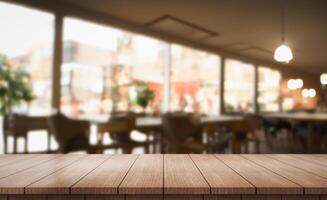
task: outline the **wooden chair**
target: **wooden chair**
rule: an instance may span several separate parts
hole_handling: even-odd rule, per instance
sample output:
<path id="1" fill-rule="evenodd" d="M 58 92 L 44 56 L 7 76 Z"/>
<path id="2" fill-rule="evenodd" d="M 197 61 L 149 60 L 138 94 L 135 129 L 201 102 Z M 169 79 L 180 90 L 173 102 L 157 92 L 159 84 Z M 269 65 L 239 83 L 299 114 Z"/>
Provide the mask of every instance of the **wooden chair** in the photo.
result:
<path id="1" fill-rule="evenodd" d="M 260 127 L 261 129 L 261 120 L 255 115 L 250 114 L 246 114 L 245 116 L 244 114 L 244 120 L 240 121 L 234 122 L 228 125 L 227 128 L 229 132 L 233 133 L 232 142 L 232 152 L 235 153 L 248 153 L 249 151 L 249 145 L 254 142 L 255 148 L 255 152 L 258 153 L 260 152 L 260 140 L 258 136 L 257 138 L 256 132 Z M 244 147 L 244 151 L 242 150 Z"/>
<path id="2" fill-rule="evenodd" d="M 167 113 L 163 115 L 163 131 L 166 145 L 166 151 L 169 153 L 201 153 L 207 150 L 208 146 L 200 141 L 198 136 L 202 134 L 202 127 L 198 119 L 194 118 L 192 115 Z"/>
<path id="3" fill-rule="evenodd" d="M 96 153 L 98 147 L 89 145 L 89 136 L 90 124 L 88 121 L 71 119 L 67 117 L 60 113 L 57 113 L 49 117 L 49 125 L 51 133 L 53 134 L 57 142 L 58 142 L 59 148 L 58 152 L 63 153 L 67 153 L 77 151 L 85 151 L 88 153 Z"/>
<path id="4" fill-rule="evenodd" d="M 51 139 L 49 131 L 48 126 L 47 120 L 48 116 L 31 116 L 16 114 L 12 114 L 10 115 L 6 115 L 4 118 L 4 152 L 8 154 L 8 136 L 12 136 L 13 138 L 13 153 L 17 154 L 17 140 L 20 136 L 24 138 L 24 152 L 22 153 L 28 153 L 28 133 L 31 131 L 42 130 L 46 130 L 48 133 L 47 149 L 44 153 L 49 152 L 50 150 L 50 141 Z"/>
<path id="5" fill-rule="evenodd" d="M 98 126 L 98 138 L 100 137 L 99 141 L 98 143 L 102 141 L 102 137 L 104 133 L 109 133 L 109 134 L 113 141 L 113 143 L 108 145 L 103 145 L 99 144 L 99 145 L 102 150 L 110 148 L 118 149 L 122 149 L 123 153 L 131 153 L 134 148 L 138 147 L 142 147 L 145 149 L 145 153 L 149 153 L 149 146 L 154 142 L 152 141 L 136 141 L 131 138 L 131 133 L 132 131 L 137 129 L 136 124 L 136 116 L 132 113 L 120 113 L 118 114 L 113 114 L 107 123 L 102 124 Z"/>
<path id="6" fill-rule="evenodd" d="M 229 132 L 228 132 L 226 128 L 223 124 L 212 123 L 210 124 L 204 125 L 204 132 L 206 133 L 207 137 L 207 142 L 209 149 L 208 148 L 208 153 L 225 153 L 226 151 L 230 146 L 232 141 L 232 134 Z"/>
<path id="7" fill-rule="evenodd" d="M 256 115 L 252 114 L 248 114 L 244 116 L 245 120 L 244 122 L 240 124 L 241 128 L 239 127 L 237 128 L 239 128 L 238 132 L 245 132 L 240 134 L 239 134 L 236 136 L 239 142 L 244 145 L 245 148 L 244 153 L 248 153 L 249 151 L 249 147 L 250 143 L 254 143 L 255 147 L 255 153 L 259 153 L 260 151 L 260 139 L 257 137 L 256 132 L 258 130 L 262 128 L 262 121 L 260 117 Z"/>

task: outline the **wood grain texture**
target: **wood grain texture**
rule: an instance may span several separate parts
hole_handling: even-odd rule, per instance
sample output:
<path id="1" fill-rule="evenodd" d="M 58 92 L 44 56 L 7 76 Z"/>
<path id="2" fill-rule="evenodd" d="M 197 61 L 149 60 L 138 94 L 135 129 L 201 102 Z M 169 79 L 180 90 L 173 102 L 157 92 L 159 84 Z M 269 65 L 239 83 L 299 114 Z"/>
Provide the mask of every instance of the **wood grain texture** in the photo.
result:
<path id="1" fill-rule="evenodd" d="M 118 194 L 118 189 L 119 185 L 122 181 L 130 168 L 138 156 L 136 155 L 114 155 L 106 161 L 100 166 L 78 182 L 71 189 L 72 194 Z"/>
<path id="2" fill-rule="evenodd" d="M 6 164 L 0 165 L 0 172 L 3 176 L 0 180 L 0 199 L 72 199 L 77 200 L 81 199 L 118 200 L 127 199 L 131 200 L 142 199 L 223 199 L 231 200 L 250 199 L 300 199 L 307 200 L 326 199 L 327 190 L 326 165 L 327 155 L 195 155 L 134 155 L 71 155 L 38 155 L 26 156 L 20 155 L 0 156 Z M 320 197 L 316 195 L 324 195 Z"/>
<path id="3" fill-rule="evenodd" d="M 152 155 L 148 154 L 146 155 L 140 155 L 132 167 L 119 187 L 119 193 L 122 194 L 163 194 L 163 155 Z"/>
<path id="4" fill-rule="evenodd" d="M 85 195 L 85 200 L 125 200 L 125 196 L 123 195 Z"/>
<path id="5" fill-rule="evenodd" d="M 0 195 L 0 200 L 7 200 L 7 197 L 9 196 L 5 195 Z"/>
<path id="6" fill-rule="evenodd" d="M 277 154 L 271 155 L 267 154 L 267 156 L 280 161 L 287 164 L 297 168 L 299 168 L 305 171 L 315 174 L 324 178 L 327 178 L 327 167 L 325 166 L 310 162 L 304 159 L 299 158 L 291 156 L 292 155 L 281 155 L 283 154 L 275 155 Z"/>
<path id="7" fill-rule="evenodd" d="M 80 160 L 54 173 L 36 182 L 25 188 L 25 192 L 28 194 L 70 194 L 70 187 L 80 180 L 82 178 L 104 162 L 110 157 L 107 155 L 88 155 Z"/>
<path id="8" fill-rule="evenodd" d="M 281 200 L 282 198 L 282 196 L 280 195 L 245 195 L 243 196 L 242 194 L 242 200 Z"/>
<path id="9" fill-rule="evenodd" d="M 189 156 L 190 155 L 172 154 L 165 154 L 164 157 L 164 194 L 210 194 L 210 188 L 206 181 Z"/>
<path id="10" fill-rule="evenodd" d="M 17 162 L 19 162 L 21 160 L 27 159 L 33 157 L 38 156 L 36 155 L 23 155 L 19 156 L 15 155 L 1 155 L 0 158 L 0 166 L 2 166 L 10 164 Z"/>
<path id="11" fill-rule="evenodd" d="M 203 200 L 204 196 L 202 195 L 164 195 L 164 200 Z"/>
<path id="12" fill-rule="evenodd" d="M 8 198 L 8 200 L 47 200 L 47 196 L 45 195 L 9 195 Z"/>
<path id="13" fill-rule="evenodd" d="M 2 179 L 0 179 L 0 194 L 24 194 L 25 190 L 25 187 L 39 180 L 44 177 L 61 169 L 83 157 L 82 155 L 61 155 L 53 159 L 48 161 L 31 168 L 22 171 L 6 177 Z"/>
<path id="14" fill-rule="evenodd" d="M 214 194 L 255 194 L 255 187 L 248 182 L 242 177 L 234 171 L 229 167 L 219 160 L 213 155 L 191 154 L 191 158 L 199 169 L 211 188 L 211 193 Z"/>
<path id="15" fill-rule="evenodd" d="M 85 199 L 84 195 L 47 195 L 47 200 L 83 200 Z"/>
<path id="16" fill-rule="evenodd" d="M 243 196 L 242 194 L 242 200 L 282 200 L 282 196 L 280 195 L 245 195 Z"/>
<path id="17" fill-rule="evenodd" d="M 307 194 L 327 194 L 327 179 L 317 176 L 313 174 L 297 168 L 291 166 L 274 159 L 271 158 L 264 155 L 243 155 L 245 158 L 254 162 L 259 165 L 264 167 L 274 172 L 275 173 L 280 175 L 303 187 L 304 187 L 304 193 Z"/>
<path id="18" fill-rule="evenodd" d="M 303 154 L 299 155 L 296 154 L 292 155 L 292 156 L 302 160 L 304 160 L 308 162 L 311 162 L 315 164 L 322 165 L 326 167 L 327 167 L 327 156 L 323 155 L 311 155 Z"/>
<path id="19" fill-rule="evenodd" d="M 204 195 L 204 198 L 202 199 L 207 200 L 241 200 L 241 196 L 239 195 Z"/>
<path id="20" fill-rule="evenodd" d="M 121 195 L 85 195 L 85 200 L 125 200 L 125 196 Z"/>
<path id="21" fill-rule="evenodd" d="M 286 195 L 288 196 L 284 195 L 286 196 L 282 196 L 282 200 L 319 200 L 319 196 L 315 195 L 305 195 L 301 196 L 297 195 Z"/>
<path id="22" fill-rule="evenodd" d="M 25 157 L 25 155 L 19 155 L 25 159 L 20 159 L 20 160 L 11 164 L 5 165 L 0 167 L 0 178 L 3 178 L 8 176 L 19 172 L 27 169 L 31 167 L 33 167 L 49 160 L 54 159 L 60 155 L 47 155 L 41 154 L 43 155 L 39 155 L 31 157 L 29 156 Z"/>
<path id="23" fill-rule="evenodd" d="M 164 198 L 165 197 L 161 194 L 162 195 L 150 195 L 152 194 L 148 195 L 150 194 L 145 195 L 141 195 L 135 194 L 137 195 L 127 195 L 125 196 L 125 200 L 163 200 Z"/>
<path id="24" fill-rule="evenodd" d="M 303 188 L 300 186 L 262 167 L 238 155 L 217 155 L 217 158 L 224 162 L 226 164 L 233 169 L 253 185 L 255 186 L 258 194 L 303 194 Z"/>

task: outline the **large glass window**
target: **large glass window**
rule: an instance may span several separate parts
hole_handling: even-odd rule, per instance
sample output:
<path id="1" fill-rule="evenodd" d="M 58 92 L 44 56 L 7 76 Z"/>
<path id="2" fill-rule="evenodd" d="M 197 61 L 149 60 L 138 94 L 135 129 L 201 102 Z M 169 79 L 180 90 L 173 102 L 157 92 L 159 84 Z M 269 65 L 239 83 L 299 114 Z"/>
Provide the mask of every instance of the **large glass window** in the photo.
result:
<path id="1" fill-rule="evenodd" d="M 220 57 L 216 55 L 205 52 L 192 49 L 175 44 L 173 44 L 171 48 L 171 87 L 170 110 L 173 111 L 178 111 L 193 112 L 205 114 L 218 114 L 219 110 L 219 97 L 220 93 L 219 88 L 219 77 Z"/>
<path id="2" fill-rule="evenodd" d="M 18 105 L 13 108 L 13 111 L 25 114 L 34 115 L 48 115 L 51 111 L 51 101 L 52 91 L 51 93 L 52 75 L 53 42 L 54 34 L 54 15 L 49 13 L 12 4 L 0 2 L 0 53 L 6 56 L 12 70 L 19 70 L 27 72 L 30 76 L 30 81 L 26 83 L 29 84 L 33 91 L 35 98 L 31 103 Z M 35 151 L 44 150 L 47 148 L 46 137 L 47 136 L 45 131 L 33 131 L 28 134 L 29 151 Z M 24 147 L 20 138 L 18 141 L 18 152 L 22 151 Z M 11 136 L 9 138 L 9 153 L 13 149 Z M 2 131 L 1 124 L 0 126 L 0 136 Z M 2 145 L 0 143 L 1 151 L 3 150 Z"/>
<path id="3" fill-rule="evenodd" d="M 281 82 L 281 74 L 279 71 L 270 69 L 271 68 L 263 67 L 259 67 L 258 70 L 258 100 L 259 110 L 265 112 L 269 112 L 278 111 L 279 109 L 280 86 Z"/>
<path id="4" fill-rule="evenodd" d="M 138 86 L 145 86 L 154 92 L 155 98 L 145 110 L 149 112 L 159 112 L 161 108 L 163 80 L 163 73 L 165 52 L 168 47 L 166 43 L 151 38 L 105 26 L 75 19 L 69 18 L 65 18 L 64 23 L 64 42 L 62 72 L 62 83 L 61 106 L 63 111 L 67 114 L 75 116 L 88 115 L 100 115 L 115 111 L 145 111 L 140 106 L 136 105 L 135 100 Z"/>
<path id="5" fill-rule="evenodd" d="M 254 100 L 254 67 L 253 65 L 230 59 L 226 59 L 225 64 L 224 96 L 225 112 L 254 112 L 254 104 L 253 106 Z"/>
<path id="6" fill-rule="evenodd" d="M 51 89 L 51 77 L 53 48 L 54 26 L 54 15 L 44 12 L 15 5 L 0 2 L 0 54 L 6 55 L 13 70 L 22 70 L 30 73 L 31 81 L 30 83 L 36 99 L 28 105 L 23 105 L 15 107 L 15 111 L 36 115 L 47 114 L 51 111 Z"/>

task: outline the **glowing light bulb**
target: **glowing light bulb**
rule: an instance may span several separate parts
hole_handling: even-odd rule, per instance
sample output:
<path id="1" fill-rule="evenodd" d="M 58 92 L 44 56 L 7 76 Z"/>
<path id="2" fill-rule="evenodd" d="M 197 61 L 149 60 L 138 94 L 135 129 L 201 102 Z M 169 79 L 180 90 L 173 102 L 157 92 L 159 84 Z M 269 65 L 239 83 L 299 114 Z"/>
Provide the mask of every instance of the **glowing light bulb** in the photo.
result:
<path id="1" fill-rule="evenodd" d="M 303 89 L 301 93 L 302 95 L 302 97 L 307 98 L 309 97 L 309 89 Z"/>
<path id="2" fill-rule="evenodd" d="M 293 90 L 297 89 L 297 85 L 296 80 L 292 79 L 289 79 L 287 83 L 287 86 L 289 90 Z"/>
<path id="3" fill-rule="evenodd" d="M 296 84 L 296 88 L 298 89 L 303 87 L 303 80 L 301 79 L 297 79 L 295 80 Z"/>
<path id="4" fill-rule="evenodd" d="M 293 55 L 291 49 L 287 46 L 283 44 L 277 48 L 276 49 L 274 55 L 274 59 L 279 62 L 282 62 L 289 63 L 289 61 L 293 59 Z"/>
<path id="5" fill-rule="evenodd" d="M 315 89 L 311 88 L 310 90 L 309 88 L 309 97 L 314 98 L 316 96 L 316 92 Z"/>
<path id="6" fill-rule="evenodd" d="M 322 75 L 321 73 L 320 80 L 321 84 L 326 85 L 327 85 L 327 73 L 323 73 Z"/>

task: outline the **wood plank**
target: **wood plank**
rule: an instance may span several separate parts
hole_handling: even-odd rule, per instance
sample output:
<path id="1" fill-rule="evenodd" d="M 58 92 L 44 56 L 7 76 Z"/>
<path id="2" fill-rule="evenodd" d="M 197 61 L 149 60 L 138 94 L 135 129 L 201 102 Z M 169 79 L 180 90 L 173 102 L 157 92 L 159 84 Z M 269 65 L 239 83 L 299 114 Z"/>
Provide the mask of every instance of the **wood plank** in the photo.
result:
<path id="1" fill-rule="evenodd" d="M 135 195 L 127 195 L 125 196 L 125 200 L 163 200 L 164 198 L 164 196 L 162 195 L 150 195 L 152 194 L 143 195 L 135 194 L 137 195 L 133 194 Z"/>
<path id="2" fill-rule="evenodd" d="M 327 157 L 325 156 L 320 156 L 304 154 L 293 154 L 292 156 L 297 158 L 303 160 L 314 163 L 320 165 L 327 166 Z"/>
<path id="3" fill-rule="evenodd" d="M 167 200 L 203 200 L 204 196 L 203 198 L 203 195 L 164 195 L 164 199 Z"/>
<path id="4" fill-rule="evenodd" d="M 85 195 L 85 200 L 125 200 L 125 196 L 123 195 Z"/>
<path id="5" fill-rule="evenodd" d="M 7 197 L 9 196 L 5 195 L 0 195 L 0 200 L 7 200 Z"/>
<path id="6" fill-rule="evenodd" d="M 300 186 L 272 172 L 244 158 L 238 155 L 216 155 L 216 157 L 222 161 L 238 173 L 253 185 L 255 186 L 258 194 L 303 194 L 303 188 Z"/>
<path id="7" fill-rule="evenodd" d="M 46 177 L 32 184 L 25 188 L 26 194 L 70 194 L 70 187 L 80 180 L 82 178 L 104 162 L 110 157 L 107 155 L 88 155 L 82 159 Z"/>
<path id="8" fill-rule="evenodd" d="M 264 167 L 288 179 L 295 183 L 304 187 L 304 193 L 307 194 L 327 194 L 327 179 L 317 176 L 313 174 L 291 166 L 271 158 L 264 155 L 243 155 L 243 157 L 254 162 L 259 165 Z"/>
<path id="9" fill-rule="evenodd" d="M 204 195 L 204 200 L 241 200 L 241 196 L 239 195 Z"/>
<path id="10" fill-rule="evenodd" d="M 24 194 L 25 188 L 27 186 L 54 172 L 55 172 L 83 157 L 82 155 L 61 155 L 53 159 L 33 167 L 14 174 L 10 176 L 8 176 L 2 179 L 0 179 L 0 194 Z"/>
<path id="11" fill-rule="evenodd" d="M 191 158 L 199 169 L 211 188 L 211 193 L 214 194 L 255 194 L 255 187 L 248 182 L 242 177 L 234 171 L 229 167 L 215 157 L 215 156 L 211 155 L 191 154 Z"/>
<path id="12" fill-rule="evenodd" d="M 282 196 L 282 200 L 319 200 L 319 196 L 317 195 L 300 195 L 302 196 L 296 195 L 284 195 L 286 196 Z"/>
<path id="13" fill-rule="evenodd" d="M 50 155 L 42 154 L 40 155 L 39 155 L 31 157 L 29 156 L 25 157 L 25 155 L 19 155 L 23 158 L 25 158 L 26 159 L 21 159 L 17 162 L 11 163 L 13 164 L 5 165 L 0 167 L 0 178 L 3 178 L 8 176 L 19 172 L 27 169 L 34 166 L 58 157 L 58 155 Z"/>
<path id="14" fill-rule="evenodd" d="M 242 200 L 281 200 L 282 198 L 282 196 L 280 195 L 242 195 Z"/>
<path id="15" fill-rule="evenodd" d="M 8 198 L 8 200 L 47 200 L 47 196 L 45 195 L 9 195 Z"/>
<path id="16" fill-rule="evenodd" d="M 71 189 L 72 194 L 117 194 L 119 185 L 122 181 L 130 168 L 138 156 L 136 155 L 129 155 L 115 155 L 110 158 L 106 161 L 100 166 L 78 182 Z"/>
<path id="17" fill-rule="evenodd" d="M 164 193 L 167 194 L 210 194 L 210 187 L 207 183 L 204 178 L 191 159 L 188 155 L 168 154 L 164 154 Z"/>
<path id="18" fill-rule="evenodd" d="M 306 160 L 294 157 L 290 155 L 281 155 L 283 154 L 276 155 L 278 154 L 270 155 L 268 154 L 266 155 L 274 159 L 275 159 L 292 166 L 303 170 L 311 173 L 315 174 L 324 178 L 327 178 L 327 167 L 321 165 L 306 161 Z"/>
<path id="19" fill-rule="evenodd" d="M 119 187 L 119 193 L 122 194 L 163 194 L 163 155 L 145 154 L 147 155 L 140 155 L 132 167 Z"/>
<path id="20" fill-rule="evenodd" d="M 47 195 L 47 200 L 83 200 L 85 199 L 84 195 Z"/>
<path id="21" fill-rule="evenodd" d="M 19 162 L 21 160 L 27 159 L 33 157 L 38 156 L 36 155 L 22 155 L 24 156 L 20 155 L 1 155 L 0 158 L 0 166 L 2 166 L 10 164 L 17 162 Z"/>

